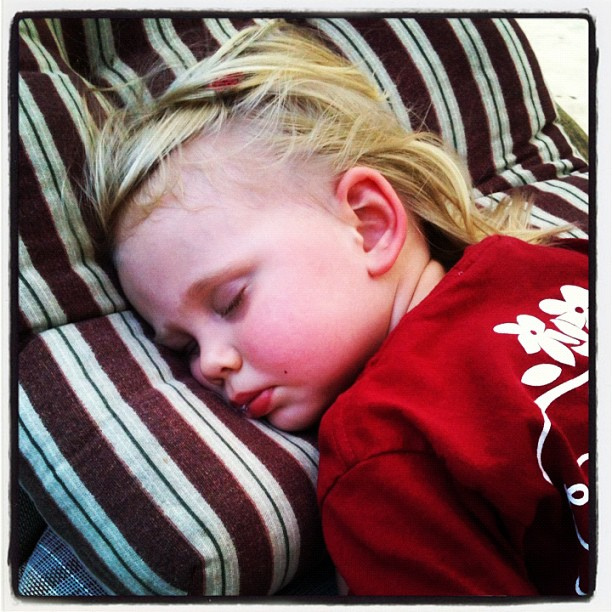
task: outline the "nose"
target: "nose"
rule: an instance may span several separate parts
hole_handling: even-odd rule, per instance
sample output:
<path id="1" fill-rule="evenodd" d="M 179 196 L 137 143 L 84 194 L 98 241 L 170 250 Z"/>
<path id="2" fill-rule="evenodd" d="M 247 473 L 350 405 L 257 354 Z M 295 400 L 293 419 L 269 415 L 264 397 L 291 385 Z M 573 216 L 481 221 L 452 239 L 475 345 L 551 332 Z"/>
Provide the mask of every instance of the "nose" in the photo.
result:
<path id="1" fill-rule="evenodd" d="M 199 352 L 197 365 L 203 378 L 210 384 L 216 387 L 222 387 L 230 375 L 240 370 L 242 366 L 242 359 L 238 350 L 229 344 L 221 342 L 211 343 L 201 343 Z"/>

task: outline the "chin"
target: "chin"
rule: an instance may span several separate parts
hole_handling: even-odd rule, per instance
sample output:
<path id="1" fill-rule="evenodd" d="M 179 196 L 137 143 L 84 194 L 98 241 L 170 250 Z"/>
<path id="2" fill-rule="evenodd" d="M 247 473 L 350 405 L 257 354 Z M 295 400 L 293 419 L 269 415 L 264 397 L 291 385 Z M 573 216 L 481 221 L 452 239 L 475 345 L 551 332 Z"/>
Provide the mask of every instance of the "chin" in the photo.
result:
<path id="1" fill-rule="evenodd" d="M 318 423 L 324 411 L 323 409 L 315 410 L 306 410 L 297 406 L 280 408 L 267 415 L 267 419 L 269 423 L 278 429 L 290 432 L 295 432 L 311 428 Z"/>

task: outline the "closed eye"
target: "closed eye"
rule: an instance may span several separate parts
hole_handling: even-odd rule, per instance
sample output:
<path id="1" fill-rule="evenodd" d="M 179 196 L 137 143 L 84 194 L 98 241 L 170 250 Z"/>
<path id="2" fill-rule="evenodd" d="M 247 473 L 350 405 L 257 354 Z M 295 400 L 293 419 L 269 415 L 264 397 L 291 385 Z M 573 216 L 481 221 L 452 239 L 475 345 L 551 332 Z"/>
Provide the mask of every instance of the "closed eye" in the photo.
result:
<path id="1" fill-rule="evenodd" d="M 245 294 L 245 287 L 243 287 L 225 306 L 216 308 L 217 314 L 223 318 L 227 318 L 233 316 L 239 308 L 243 302 Z"/>

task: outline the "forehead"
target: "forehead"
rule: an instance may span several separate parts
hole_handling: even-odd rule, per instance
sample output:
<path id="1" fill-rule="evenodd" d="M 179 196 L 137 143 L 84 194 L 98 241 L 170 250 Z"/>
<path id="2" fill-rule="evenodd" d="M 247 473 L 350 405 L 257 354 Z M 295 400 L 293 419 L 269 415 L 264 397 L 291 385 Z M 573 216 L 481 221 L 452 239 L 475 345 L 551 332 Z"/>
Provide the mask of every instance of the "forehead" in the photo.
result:
<path id="1" fill-rule="evenodd" d="M 128 202 L 117 229 L 117 244 L 123 240 L 126 229 L 133 229 L 159 207 L 168 206 L 181 206 L 187 209 L 193 209 L 205 206 L 220 206 L 229 204 L 233 207 L 260 205 L 270 202 L 270 195 L 282 194 L 294 204 L 305 203 L 322 205 L 327 203 L 333 182 L 333 175 L 330 165 L 324 159 L 315 157 L 292 157 L 274 149 L 265 139 L 259 138 L 252 127 L 245 123 L 236 123 L 215 134 L 202 134 L 184 144 L 163 161 Z"/>
<path id="2" fill-rule="evenodd" d="M 200 136 L 190 142 L 179 151 L 174 159 L 176 175 L 186 178 L 192 173 L 216 192 L 252 204 L 269 202 L 271 194 L 282 194 L 298 203 L 304 202 L 321 203 L 327 199 L 333 180 L 331 166 L 325 159 L 313 155 L 308 157 L 289 154 L 273 144 L 272 137 L 265 136 L 247 122 L 232 124 L 217 134 Z M 188 197 L 187 190 L 183 190 L 181 195 Z"/>
<path id="3" fill-rule="evenodd" d="M 322 160 L 279 159 L 248 134 L 243 133 L 236 128 L 226 132 L 198 137 L 174 152 L 154 174 L 135 197 L 118 228 L 115 252 L 115 263 L 121 263 L 125 244 L 130 243 L 130 251 L 152 249 L 163 243 L 166 249 L 173 241 L 177 250 L 197 238 L 216 244 L 222 241 L 225 235 L 239 235 L 239 230 L 252 227 L 262 217 L 279 207 L 294 212 L 297 220 L 299 210 L 303 207 L 325 209 L 328 213 L 333 207 L 333 176 Z"/>

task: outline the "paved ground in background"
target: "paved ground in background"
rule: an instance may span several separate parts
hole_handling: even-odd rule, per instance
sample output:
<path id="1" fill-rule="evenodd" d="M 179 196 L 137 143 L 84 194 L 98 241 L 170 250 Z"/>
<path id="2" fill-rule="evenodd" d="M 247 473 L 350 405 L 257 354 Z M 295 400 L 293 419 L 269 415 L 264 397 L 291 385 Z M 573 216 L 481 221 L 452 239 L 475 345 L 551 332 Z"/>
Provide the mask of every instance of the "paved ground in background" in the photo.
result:
<path id="1" fill-rule="evenodd" d="M 528 37 L 540 64 L 547 84 L 555 100 L 567 113 L 573 117 L 584 131 L 588 134 L 588 109 L 589 99 L 588 76 L 588 22 L 584 19 L 566 18 L 562 19 L 542 18 L 517 19 L 520 25 Z"/>

